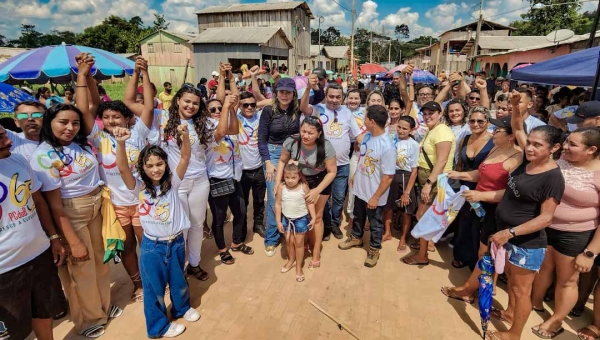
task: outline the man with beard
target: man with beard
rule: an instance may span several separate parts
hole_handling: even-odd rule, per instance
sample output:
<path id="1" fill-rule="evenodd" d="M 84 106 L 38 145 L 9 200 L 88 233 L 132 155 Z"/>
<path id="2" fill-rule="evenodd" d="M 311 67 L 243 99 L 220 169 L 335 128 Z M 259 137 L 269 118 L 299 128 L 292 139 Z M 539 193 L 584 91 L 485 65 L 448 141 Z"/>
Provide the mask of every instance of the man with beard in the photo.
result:
<path id="1" fill-rule="evenodd" d="M 39 102 L 33 101 L 25 101 L 16 105 L 14 109 L 14 116 L 15 124 L 24 132 L 17 133 L 6 129 L 6 133 L 8 137 L 12 142 L 11 152 L 19 154 L 26 158 L 29 162 L 31 155 L 39 144 L 40 136 L 40 132 L 44 115 L 46 111 L 45 105 Z"/>

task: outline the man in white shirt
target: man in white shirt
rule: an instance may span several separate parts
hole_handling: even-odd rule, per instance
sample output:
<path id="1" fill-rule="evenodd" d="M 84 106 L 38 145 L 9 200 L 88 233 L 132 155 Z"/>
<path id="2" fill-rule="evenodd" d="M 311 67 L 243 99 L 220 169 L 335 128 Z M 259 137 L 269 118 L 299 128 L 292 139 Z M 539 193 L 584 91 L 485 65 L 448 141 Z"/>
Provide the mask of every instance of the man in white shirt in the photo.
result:
<path id="1" fill-rule="evenodd" d="M 66 313 L 66 303 L 58 274 L 57 266 L 62 265 L 67 256 L 56 230 L 48 207 L 40 191 L 41 184 L 30 167 L 27 160 L 21 155 L 11 152 L 12 143 L 4 128 L 0 125 L 0 184 L 4 192 L 0 193 L 0 288 L 0 327 L 3 331 L 0 335 L 3 339 L 25 339 L 33 330 L 38 339 L 53 339 L 53 328 L 52 317 Z M 4 183 L 11 183 L 9 191 Z"/>
<path id="2" fill-rule="evenodd" d="M 351 182 L 355 194 L 354 217 L 350 235 L 347 240 L 337 245 L 339 249 L 345 250 L 355 247 L 363 247 L 364 226 L 367 219 L 369 220 L 371 233 L 370 238 L 370 247 L 364 265 L 370 268 L 376 265 L 379 257 L 384 227 L 382 220 L 384 207 L 386 205 L 389 192 L 389 188 L 395 174 L 396 164 L 396 150 L 391 138 L 385 132 L 385 128 L 388 118 L 387 110 L 382 106 L 376 105 L 368 108 L 365 121 L 367 131 L 361 144 L 359 163 L 355 174 Z"/>
<path id="3" fill-rule="evenodd" d="M 12 142 L 11 152 L 20 154 L 29 161 L 32 153 L 39 144 L 41 127 L 42 127 L 43 116 L 46 111 L 46 107 L 42 103 L 35 101 L 26 101 L 15 105 L 14 112 L 14 118 L 16 125 L 24 132 L 18 133 L 9 130 L 5 130 L 7 135 Z"/>
<path id="4" fill-rule="evenodd" d="M 355 138 L 361 133 L 360 128 L 349 109 L 342 105 L 343 99 L 343 90 L 341 86 L 332 82 L 326 89 L 325 98 L 325 104 L 318 104 L 311 107 L 300 107 L 303 112 L 312 112 L 312 114 L 318 116 L 323 124 L 323 130 L 326 139 L 330 141 L 336 152 L 337 170 L 337 174 L 331 185 L 331 194 L 329 199 L 325 206 L 323 216 L 323 220 L 325 228 L 324 233 L 324 240 L 328 240 L 331 233 L 338 239 L 342 238 L 343 234 L 340 228 L 342 220 L 341 214 L 346 194 L 348 182 L 350 157 L 349 156 L 351 143 L 350 139 Z"/>

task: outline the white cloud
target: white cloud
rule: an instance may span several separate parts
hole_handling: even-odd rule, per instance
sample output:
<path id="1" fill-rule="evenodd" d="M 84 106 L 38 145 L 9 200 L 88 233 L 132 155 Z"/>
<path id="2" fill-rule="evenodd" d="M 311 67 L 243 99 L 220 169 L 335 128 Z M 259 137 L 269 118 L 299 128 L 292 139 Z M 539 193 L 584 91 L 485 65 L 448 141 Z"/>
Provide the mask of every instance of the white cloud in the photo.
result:
<path id="1" fill-rule="evenodd" d="M 460 5 L 456 4 L 457 3 L 440 4 L 436 6 L 430 10 L 426 12 L 425 17 L 429 19 L 434 27 L 442 31 L 445 31 L 452 28 L 464 25 L 462 19 L 457 19 L 456 16 L 459 12 L 465 11 L 465 7 L 469 8 L 464 2 Z"/>

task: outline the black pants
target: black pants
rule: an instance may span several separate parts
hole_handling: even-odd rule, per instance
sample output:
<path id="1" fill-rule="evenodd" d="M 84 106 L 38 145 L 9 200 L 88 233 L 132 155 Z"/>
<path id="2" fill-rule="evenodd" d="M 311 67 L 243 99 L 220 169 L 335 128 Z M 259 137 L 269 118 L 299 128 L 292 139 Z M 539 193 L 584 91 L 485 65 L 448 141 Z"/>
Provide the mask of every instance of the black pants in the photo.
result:
<path id="1" fill-rule="evenodd" d="M 209 204 L 213 218 L 212 225 L 212 229 L 216 244 L 219 250 L 227 248 L 224 235 L 224 225 L 226 220 L 227 210 L 229 208 L 233 215 L 233 233 L 232 242 L 236 244 L 244 243 L 243 230 L 244 221 L 246 218 L 246 213 L 242 189 L 240 182 L 235 181 L 235 192 L 230 194 L 216 197 L 209 195 Z"/>
<path id="2" fill-rule="evenodd" d="M 475 213 L 471 211 L 471 205 L 466 201 L 454 222 L 457 222 L 457 227 L 455 233 L 453 254 L 455 260 L 469 266 L 473 270 L 478 260 L 478 254 L 480 242 L 480 236 L 481 232 L 480 227 L 480 223 L 473 223 L 473 218 L 478 218 Z"/>
<path id="3" fill-rule="evenodd" d="M 370 238 L 370 247 L 376 249 L 381 249 L 382 236 L 384 228 L 383 221 L 383 214 L 384 206 L 379 206 L 375 209 L 369 209 L 366 202 L 355 196 L 354 208 L 353 212 L 354 218 L 351 233 L 356 239 L 362 239 L 364 232 L 364 228 L 367 218 L 369 219 L 371 233 Z"/>
<path id="4" fill-rule="evenodd" d="M 253 205 L 253 211 L 254 229 L 263 227 L 265 194 L 266 190 L 266 183 L 263 168 L 262 166 L 253 170 L 243 170 L 241 181 L 246 211 L 248 210 L 250 191 L 252 191 Z M 247 217 L 244 220 L 244 226 L 243 235 L 245 240 L 247 233 Z"/>

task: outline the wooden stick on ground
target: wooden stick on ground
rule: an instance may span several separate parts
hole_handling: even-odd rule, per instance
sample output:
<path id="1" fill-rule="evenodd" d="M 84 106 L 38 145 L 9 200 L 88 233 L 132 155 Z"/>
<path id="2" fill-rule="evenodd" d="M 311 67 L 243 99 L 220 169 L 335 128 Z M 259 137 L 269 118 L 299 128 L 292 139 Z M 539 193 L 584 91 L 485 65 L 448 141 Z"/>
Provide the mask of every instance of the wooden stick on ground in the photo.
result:
<path id="1" fill-rule="evenodd" d="M 321 312 L 335 322 L 340 330 L 342 330 L 342 329 L 346 331 L 357 340 L 361 340 L 359 337 L 338 320 L 332 316 L 322 308 L 316 304 L 316 303 L 309 299 L 308 302 Z"/>

